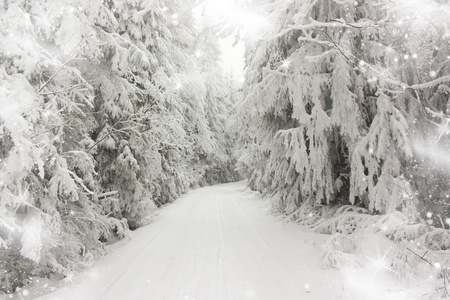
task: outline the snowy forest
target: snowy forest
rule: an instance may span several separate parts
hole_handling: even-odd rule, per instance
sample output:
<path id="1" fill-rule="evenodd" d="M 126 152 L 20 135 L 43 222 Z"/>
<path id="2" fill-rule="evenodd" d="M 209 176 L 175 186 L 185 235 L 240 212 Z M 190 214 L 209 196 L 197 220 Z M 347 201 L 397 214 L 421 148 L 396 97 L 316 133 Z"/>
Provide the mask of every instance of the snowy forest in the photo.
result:
<path id="1" fill-rule="evenodd" d="M 439 294 L 450 297 L 450 187 L 450 6 L 447 0 L 236 0 L 234 4 L 244 12 L 258 13 L 264 21 L 245 27 L 239 19 L 207 18 L 199 9 L 205 0 L 4 0 L 0 4 L 0 292 L 9 294 L 29 284 L 32 277 L 47 277 L 54 273 L 63 278 L 88 269 L 95 260 L 108 252 L 108 246 L 124 238 L 132 231 L 152 222 L 158 211 L 191 189 L 217 184 L 246 180 L 248 187 L 270 201 L 272 213 L 298 225 L 299 229 L 330 235 L 323 252 L 324 266 L 332 269 L 359 263 L 351 258 L 355 248 L 354 233 L 365 230 L 381 235 L 402 246 L 392 253 L 392 268 L 399 277 L 414 277 L 417 265 L 408 264 L 413 257 L 430 251 L 442 254 L 436 277 L 445 288 Z M 245 45 L 245 72 L 243 82 L 238 82 L 220 63 L 220 40 L 229 36 Z M 423 257 L 424 263 L 435 264 Z"/>

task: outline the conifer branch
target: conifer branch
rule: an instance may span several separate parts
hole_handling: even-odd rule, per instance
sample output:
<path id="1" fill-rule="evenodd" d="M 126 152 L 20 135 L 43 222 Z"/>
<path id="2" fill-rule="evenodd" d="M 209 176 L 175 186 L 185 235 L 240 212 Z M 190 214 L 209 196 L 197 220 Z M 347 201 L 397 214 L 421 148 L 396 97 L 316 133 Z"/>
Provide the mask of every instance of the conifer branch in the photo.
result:
<path id="1" fill-rule="evenodd" d="M 406 249 L 408 250 L 412 253 L 418 257 L 422 260 L 424 261 L 431 266 L 434 267 L 432 263 L 426 259 L 424 258 L 428 252 L 428 250 L 421 256 L 415 252 L 413 251 L 409 248 Z"/>
<path id="2" fill-rule="evenodd" d="M 293 25 L 285 29 L 279 33 L 273 36 L 272 39 L 274 39 L 282 36 L 293 30 L 302 30 L 322 28 L 327 28 L 332 27 L 334 28 L 339 27 L 350 28 L 348 27 L 360 29 L 365 28 L 370 26 L 374 26 L 373 22 L 361 22 L 357 24 L 347 23 L 340 20 L 331 20 L 331 22 L 322 22 L 314 20 L 311 19 L 310 23 L 302 25 Z"/>
<path id="3" fill-rule="evenodd" d="M 69 59 L 68 57 L 66 60 L 57 70 L 41 87 L 38 91 L 37 93 L 38 95 L 42 95 L 41 92 L 53 79 L 73 58 L 81 51 L 81 49 L 73 56 L 69 55 Z M 76 49 L 77 49 L 84 40 L 84 36 L 70 53 L 70 54 Z"/>
<path id="4" fill-rule="evenodd" d="M 450 294 L 448 290 L 447 283 L 447 281 L 450 285 L 450 279 L 448 271 L 441 267 L 436 267 L 436 265 L 434 265 L 428 260 L 424 258 L 428 252 L 428 250 L 421 256 L 409 248 L 406 249 L 409 250 L 409 251 L 434 268 L 440 268 L 440 275 L 443 280 L 444 286 L 441 288 L 439 289 L 444 289 L 445 295 L 450 298 Z"/>
<path id="5" fill-rule="evenodd" d="M 105 139 L 112 134 L 112 131 L 108 131 L 108 133 L 102 138 L 98 141 L 93 144 L 90 148 L 86 150 L 86 153 L 89 153 L 90 151 L 91 150 L 101 142 Z"/>
<path id="6" fill-rule="evenodd" d="M 85 81 L 81 83 L 70 87 L 59 90 L 53 92 L 45 93 L 41 93 L 38 95 L 45 95 L 43 96 L 49 95 L 53 95 L 59 93 L 65 92 L 76 88 L 80 86 L 82 86 L 86 84 L 89 84 L 87 83 L 89 82 Z"/>
<path id="7" fill-rule="evenodd" d="M 65 121 L 64 123 L 57 125 L 54 126 L 48 129 L 43 131 L 44 132 L 40 132 L 32 136 L 31 135 L 31 139 L 32 139 L 38 136 L 51 131 L 57 128 L 65 125 L 66 123 Z"/>
<path id="8" fill-rule="evenodd" d="M 293 76 L 293 74 L 280 72 L 280 71 L 270 69 L 266 67 L 262 68 L 263 71 L 267 71 L 266 72 L 275 74 L 285 76 Z"/>
<path id="9" fill-rule="evenodd" d="M 381 72 L 378 70 L 373 66 L 365 62 L 362 62 L 363 66 L 367 67 L 377 74 L 382 80 L 388 83 L 399 87 L 403 89 L 403 90 L 408 89 L 417 90 L 429 88 L 432 88 L 439 84 L 443 83 L 450 82 L 450 75 L 444 76 L 431 81 L 419 84 L 409 85 L 403 82 L 393 79 L 389 78 L 385 76 L 381 76 Z"/>
<path id="10" fill-rule="evenodd" d="M 72 58 L 68 58 L 58 69 L 42 86 L 38 91 L 37 94 L 40 95 L 41 95 L 41 92 L 53 79 L 66 65 Z"/>
<path id="11" fill-rule="evenodd" d="M 68 170 L 69 175 L 71 176 L 73 180 L 79 184 L 85 192 L 91 195 L 92 195 L 96 194 L 90 190 L 82 181 L 73 171 Z"/>
<path id="12" fill-rule="evenodd" d="M 322 30 L 323 34 L 324 32 L 325 34 L 334 45 L 339 52 L 344 56 L 346 60 L 352 63 L 352 62 L 345 54 L 342 50 L 334 41 L 328 33 L 324 30 Z"/>
<path id="13" fill-rule="evenodd" d="M 431 88 L 439 84 L 447 82 L 450 82 L 450 75 L 446 75 L 448 76 L 444 76 L 431 81 L 420 84 L 416 84 L 409 86 L 408 87 L 408 88 L 413 89 L 422 89 Z"/>
<path id="14" fill-rule="evenodd" d="M 329 21 L 340 23 L 346 26 L 355 28 L 360 29 L 364 28 L 364 26 L 359 26 L 354 24 L 348 23 L 340 19 L 332 19 Z"/>
<path id="15" fill-rule="evenodd" d="M 86 153 L 90 153 L 88 152 L 93 149 L 96 146 L 102 141 L 112 134 L 113 132 L 112 130 L 108 130 L 108 133 L 98 141 L 94 143 L 91 147 L 86 150 Z M 112 125 L 111 128 L 115 128 L 113 127 L 115 126 L 122 120 L 123 116 L 120 119 Z"/>

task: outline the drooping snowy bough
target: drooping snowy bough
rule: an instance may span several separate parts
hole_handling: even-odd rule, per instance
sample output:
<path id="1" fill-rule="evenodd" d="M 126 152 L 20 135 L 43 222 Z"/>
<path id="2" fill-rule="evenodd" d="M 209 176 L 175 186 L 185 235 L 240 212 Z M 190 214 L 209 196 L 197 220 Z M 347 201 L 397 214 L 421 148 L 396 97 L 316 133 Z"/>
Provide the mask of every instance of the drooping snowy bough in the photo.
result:
<path id="1" fill-rule="evenodd" d="M 124 237 L 128 228 L 136 228 L 150 222 L 158 206 L 174 200 L 191 187 L 234 179 L 230 153 L 226 150 L 231 142 L 225 134 L 232 106 L 226 82 L 219 71 L 216 47 L 204 35 L 199 39 L 199 29 L 195 27 L 192 12 L 193 2 L 176 0 L 158 1 L 128 1 L 102 0 L 48 1 L 9 0 L 0 2 L 0 270 L 0 292 L 12 292 L 35 275 L 45 276 L 52 272 L 69 276 L 89 265 L 95 256 L 105 252 L 104 244 Z M 209 61 L 197 56 L 197 51 L 208 52 Z M 104 197 L 108 191 L 118 191 L 114 197 Z"/>
<path id="2" fill-rule="evenodd" d="M 314 231 L 333 235 L 322 249 L 323 266 L 338 268 L 359 266 L 367 259 L 359 249 L 374 234 L 388 239 L 396 251 L 386 251 L 382 259 L 391 262 L 394 272 L 402 278 L 410 278 L 431 266 L 431 272 L 439 282 L 438 293 L 448 294 L 449 270 L 444 267 L 438 270 L 423 261 L 423 255 L 445 267 L 450 264 L 439 251 L 450 249 L 450 231 L 435 227 L 450 228 L 450 162 L 449 158 L 450 82 L 450 10 L 447 1 L 411 1 L 319 0 L 297 1 L 266 0 L 252 2 L 266 17 L 266 26 L 247 34 L 245 99 L 241 104 L 240 125 L 247 134 L 243 137 L 238 168 L 247 175 L 250 188 L 272 197 L 273 210 Z"/>
<path id="3" fill-rule="evenodd" d="M 279 1 L 273 0 L 256 6 L 267 15 L 267 26 L 247 38 L 245 99 L 242 105 L 241 122 L 249 134 L 245 138 L 240 168 L 248 172 L 250 187 L 274 197 L 274 209 L 290 215 L 304 205 L 325 204 L 352 204 L 364 207 L 373 213 L 387 213 L 399 210 L 412 222 L 418 222 L 421 212 L 440 211 L 443 222 L 435 225 L 448 227 L 450 187 L 447 177 L 450 171 L 448 156 L 444 154 L 449 148 L 448 127 L 448 108 L 450 77 L 448 17 L 449 7 L 433 1 L 418 5 L 399 1 Z"/>

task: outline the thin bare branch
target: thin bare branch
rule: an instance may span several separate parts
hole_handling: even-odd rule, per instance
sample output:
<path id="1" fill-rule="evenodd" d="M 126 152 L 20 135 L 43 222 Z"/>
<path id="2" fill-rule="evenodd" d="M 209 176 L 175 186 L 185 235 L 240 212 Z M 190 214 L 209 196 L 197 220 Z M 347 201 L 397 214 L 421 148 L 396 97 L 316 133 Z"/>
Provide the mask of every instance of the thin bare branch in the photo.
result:
<path id="1" fill-rule="evenodd" d="M 38 91 L 37 93 L 39 96 L 41 92 L 53 79 L 67 64 L 69 62 L 75 57 L 78 53 L 73 56 L 69 56 L 69 57 L 58 69 L 41 87 Z M 80 46 L 80 45 L 84 39 L 84 36 L 80 41 L 74 48 L 71 52 L 71 53 Z"/>
<path id="2" fill-rule="evenodd" d="M 64 123 L 57 125 L 54 126 L 50 128 L 49 129 L 42 132 L 36 134 L 31 137 L 32 139 L 38 136 L 53 130 L 57 128 L 65 125 L 66 123 L 65 121 Z"/>
<path id="3" fill-rule="evenodd" d="M 409 248 L 406 249 L 408 250 L 418 257 L 422 260 L 424 261 L 431 266 L 434 267 L 432 263 L 423 257 L 427 254 L 428 251 L 426 252 L 425 253 L 423 256 L 421 256 L 415 252 L 413 251 Z"/>
<path id="4" fill-rule="evenodd" d="M 59 93 L 65 92 L 86 84 L 89 84 L 87 83 L 89 82 L 85 81 L 81 83 L 64 89 L 58 90 L 53 92 L 45 93 L 41 93 L 38 95 L 53 95 Z"/>
<path id="5" fill-rule="evenodd" d="M 352 62 L 345 54 L 342 50 L 334 41 L 328 33 L 324 30 L 322 30 L 323 34 L 324 32 L 325 34 L 334 45 L 339 52 L 345 57 L 347 61 Z"/>

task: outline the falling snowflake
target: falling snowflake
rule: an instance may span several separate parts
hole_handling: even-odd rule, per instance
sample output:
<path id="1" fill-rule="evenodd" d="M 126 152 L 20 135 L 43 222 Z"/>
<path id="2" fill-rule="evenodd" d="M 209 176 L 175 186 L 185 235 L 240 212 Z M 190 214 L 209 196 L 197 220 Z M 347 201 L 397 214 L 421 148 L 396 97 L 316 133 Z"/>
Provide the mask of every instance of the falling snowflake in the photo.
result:
<path id="1" fill-rule="evenodd" d="M 65 277 L 63 281 L 68 282 L 73 282 L 74 277 L 75 275 L 71 273 L 72 274 L 69 274 Z"/>
<path id="2" fill-rule="evenodd" d="M 290 62 L 286 60 L 282 63 L 281 67 L 288 69 L 290 64 Z"/>

